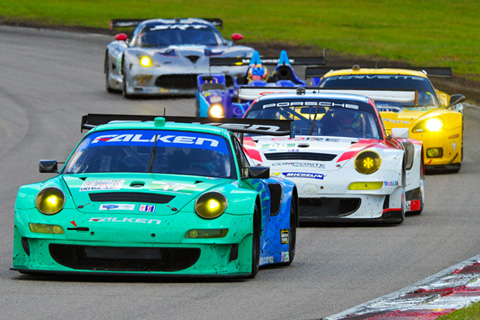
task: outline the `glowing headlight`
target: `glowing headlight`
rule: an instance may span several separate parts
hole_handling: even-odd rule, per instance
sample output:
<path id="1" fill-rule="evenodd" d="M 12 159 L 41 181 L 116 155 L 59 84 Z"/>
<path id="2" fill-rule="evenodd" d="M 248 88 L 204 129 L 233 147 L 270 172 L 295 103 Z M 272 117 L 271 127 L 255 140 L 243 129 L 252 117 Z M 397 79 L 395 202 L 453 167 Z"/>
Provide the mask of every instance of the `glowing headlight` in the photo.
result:
<path id="1" fill-rule="evenodd" d="M 209 108 L 208 112 L 208 116 L 210 117 L 219 118 L 223 118 L 224 116 L 224 109 L 222 104 L 214 104 Z"/>
<path id="2" fill-rule="evenodd" d="M 414 127 L 413 132 L 422 132 L 427 131 L 432 132 L 436 132 L 442 129 L 444 125 L 444 122 L 442 118 L 436 117 L 437 118 L 432 118 L 422 122 L 418 124 Z"/>
<path id="3" fill-rule="evenodd" d="M 426 129 L 433 132 L 441 130 L 444 124 L 443 123 L 439 118 L 433 118 L 426 121 Z"/>
<path id="4" fill-rule="evenodd" d="M 195 211 L 201 218 L 208 219 L 213 219 L 218 217 L 223 214 L 227 206 L 227 201 L 224 195 L 218 192 L 209 192 L 204 194 L 198 198 L 195 204 Z"/>
<path id="5" fill-rule="evenodd" d="M 377 171 L 379 168 L 381 164 L 381 158 L 379 154 L 375 152 L 371 151 L 364 151 L 357 155 L 356 159 L 355 160 L 355 167 L 357 171 L 363 174 L 371 174 Z"/>
<path id="6" fill-rule="evenodd" d="M 46 215 L 52 215 L 57 213 L 61 211 L 65 203 L 65 198 L 64 194 L 60 189 L 51 187 L 41 190 L 37 195 L 35 201 L 36 206 L 38 210 L 42 213 Z"/>
<path id="7" fill-rule="evenodd" d="M 140 64 L 144 67 L 148 67 L 152 65 L 152 61 L 151 61 L 150 57 L 146 56 L 142 56 L 141 58 L 140 56 Z"/>

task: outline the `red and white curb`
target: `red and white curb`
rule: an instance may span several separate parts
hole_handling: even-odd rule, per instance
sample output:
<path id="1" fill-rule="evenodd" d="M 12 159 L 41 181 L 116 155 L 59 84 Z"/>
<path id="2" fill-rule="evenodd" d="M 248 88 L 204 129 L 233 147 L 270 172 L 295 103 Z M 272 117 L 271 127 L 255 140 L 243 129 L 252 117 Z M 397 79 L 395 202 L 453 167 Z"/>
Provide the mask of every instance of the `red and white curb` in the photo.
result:
<path id="1" fill-rule="evenodd" d="M 480 301 L 480 254 L 457 265 L 448 268 L 434 275 L 396 292 L 376 299 L 334 315 L 324 318 L 324 320 L 338 320 L 342 319 L 355 320 L 378 320 L 383 319 L 406 320 L 422 319 L 432 320 L 455 311 L 466 307 L 473 303 Z"/>

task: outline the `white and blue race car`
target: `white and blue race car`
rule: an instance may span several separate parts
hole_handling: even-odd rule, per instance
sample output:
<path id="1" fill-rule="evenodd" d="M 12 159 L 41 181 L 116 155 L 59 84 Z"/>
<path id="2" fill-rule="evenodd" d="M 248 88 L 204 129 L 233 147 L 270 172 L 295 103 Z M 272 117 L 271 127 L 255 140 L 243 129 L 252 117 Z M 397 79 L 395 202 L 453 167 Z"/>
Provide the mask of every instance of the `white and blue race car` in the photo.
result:
<path id="1" fill-rule="evenodd" d="M 243 39 L 242 34 L 234 33 L 231 41 L 225 40 L 215 26 L 222 26 L 222 20 L 212 18 L 212 22 L 202 19 L 189 18 L 185 19 L 118 20 L 112 20 L 112 27 L 123 27 L 136 26 L 131 39 L 124 33 L 117 34 L 114 41 L 108 44 L 105 55 L 104 71 L 106 78 L 106 88 L 107 92 L 121 91 L 125 97 L 145 95 L 194 95 L 197 88 L 197 75 L 211 72 L 227 74 L 232 83 L 235 75 L 242 74 L 248 69 L 247 65 L 236 66 L 218 65 L 211 65 L 210 58 L 250 58 L 254 50 L 250 47 L 235 45 L 236 41 Z"/>
<path id="2" fill-rule="evenodd" d="M 248 88 L 250 95 L 257 91 L 259 98 L 254 101 L 246 112 L 244 119 L 281 119 L 293 121 L 294 136 L 286 137 L 274 137 L 270 135 L 251 135 L 244 138 L 244 144 L 250 156 L 260 165 L 271 167 L 271 175 L 289 179 L 297 185 L 300 201 L 299 219 L 303 222 L 371 222 L 402 223 L 406 213 L 420 214 L 424 206 L 424 167 L 422 159 L 422 142 L 408 138 L 408 129 L 394 128 L 391 135 L 387 135 L 373 99 L 369 96 L 349 93 L 320 92 L 307 88 L 299 88 L 297 93 L 268 93 L 272 88 L 264 88 Z M 414 96 L 416 92 L 368 92 L 371 96 L 390 95 L 403 100 L 410 94 Z M 289 91 L 280 87 L 278 91 Z"/>

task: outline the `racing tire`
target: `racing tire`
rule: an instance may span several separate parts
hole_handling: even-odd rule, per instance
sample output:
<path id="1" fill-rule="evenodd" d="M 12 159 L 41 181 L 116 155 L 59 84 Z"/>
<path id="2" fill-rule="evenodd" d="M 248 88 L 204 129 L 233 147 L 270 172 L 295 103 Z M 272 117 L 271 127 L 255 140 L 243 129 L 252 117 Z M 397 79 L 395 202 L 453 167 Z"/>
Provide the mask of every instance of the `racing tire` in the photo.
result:
<path id="1" fill-rule="evenodd" d="M 288 262 L 280 263 L 280 265 L 287 266 L 291 265 L 294 259 L 295 254 L 296 242 L 296 231 L 298 223 L 298 201 L 295 201 L 295 199 L 292 199 L 290 212 L 290 216 L 289 249 L 289 260 Z"/>
<path id="2" fill-rule="evenodd" d="M 257 205 L 255 205 L 255 209 L 253 219 L 253 223 L 252 246 L 252 267 L 251 272 L 248 278 L 255 278 L 259 270 L 260 258 L 260 216 L 259 211 Z"/>
<path id="3" fill-rule="evenodd" d="M 105 63 L 104 67 L 105 77 L 105 87 L 107 92 L 110 93 L 114 93 L 115 91 L 114 89 L 110 87 L 109 81 L 110 75 L 110 69 L 108 56 L 108 52 L 107 50 L 105 57 Z"/>
<path id="4" fill-rule="evenodd" d="M 123 58 L 122 61 L 122 73 L 123 77 L 122 86 L 122 94 L 125 98 L 129 99 L 133 97 L 131 94 L 127 93 L 127 81 L 126 66 L 124 60 L 126 58 Z"/>

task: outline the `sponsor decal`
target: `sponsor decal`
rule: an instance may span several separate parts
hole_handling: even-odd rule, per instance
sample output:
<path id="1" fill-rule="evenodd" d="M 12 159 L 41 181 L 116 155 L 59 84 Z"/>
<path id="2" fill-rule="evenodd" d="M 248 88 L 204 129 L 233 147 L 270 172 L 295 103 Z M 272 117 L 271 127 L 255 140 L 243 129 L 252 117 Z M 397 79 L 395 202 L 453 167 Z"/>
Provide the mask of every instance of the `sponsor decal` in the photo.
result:
<path id="1" fill-rule="evenodd" d="M 157 181 L 153 181 L 150 187 L 152 189 L 159 189 L 165 191 L 184 193 L 191 194 L 195 191 L 196 187 L 195 185 L 191 184 L 186 184 L 173 182 Z"/>
<path id="2" fill-rule="evenodd" d="M 119 190 L 122 186 L 125 180 L 85 180 L 81 186 L 79 191 L 91 191 L 110 190 Z"/>
<path id="3" fill-rule="evenodd" d="M 178 29 L 178 30 L 197 29 L 195 30 L 203 29 L 207 29 L 207 26 L 205 25 L 201 25 L 181 24 L 173 24 L 171 25 L 158 25 L 154 26 L 149 29 L 150 31 L 163 30 L 173 30 Z"/>
<path id="4" fill-rule="evenodd" d="M 289 242 L 289 230 L 287 229 L 281 229 L 280 234 L 281 232 L 281 243 L 284 244 L 288 244 Z"/>
<path id="5" fill-rule="evenodd" d="M 281 258 L 282 262 L 289 262 L 290 260 L 289 256 L 289 252 L 288 251 L 286 252 L 282 252 L 281 254 Z"/>
<path id="6" fill-rule="evenodd" d="M 396 124 L 410 124 L 410 122 L 409 121 L 401 120 L 396 120 L 385 118 L 382 119 L 386 122 L 388 122 Z"/>
<path id="7" fill-rule="evenodd" d="M 260 265 L 271 263 L 275 262 L 274 261 L 274 257 L 273 256 L 269 256 L 267 257 L 261 257 L 260 260 Z"/>
<path id="8" fill-rule="evenodd" d="M 288 178 L 308 178 L 315 179 L 324 180 L 324 174 L 316 173 L 297 172 L 283 172 L 283 175 Z"/>
<path id="9" fill-rule="evenodd" d="M 210 134 L 205 134 L 197 132 L 182 132 L 166 130 L 164 131 L 142 130 L 114 130 L 116 131 L 102 132 L 97 132 L 90 135 L 84 141 L 89 145 L 82 144 L 82 147 L 90 147 L 116 145 L 130 145 L 152 147 L 155 141 L 155 137 L 157 137 L 156 146 L 161 147 L 198 148 L 219 151 L 228 154 L 228 149 L 226 141 L 222 137 Z"/>
<path id="10" fill-rule="evenodd" d="M 399 185 L 399 181 L 384 181 L 383 184 L 384 182 L 384 186 L 397 186 Z"/>
<path id="11" fill-rule="evenodd" d="M 272 143 L 270 144 L 262 144 L 261 149 L 267 149 L 271 151 L 275 150 L 276 149 L 280 149 L 291 148 L 295 147 L 296 143 Z"/>
<path id="12" fill-rule="evenodd" d="M 283 102 L 279 102 L 271 103 L 263 105 L 263 109 L 265 109 L 275 107 L 294 107 L 307 106 L 330 107 L 337 107 L 350 109 L 359 110 L 359 106 L 354 104 L 344 103 L 339 103 L 327 101 L 281 101 Z"/>
<path id="13" fill-rule="evenodd" d="M 320 163 L 308 162 L 294 162 L 286 161 L 282 161 L 280 162 L 275 162 L 271 163 L 272 168 L 273 167 L 278 166 L 282 166 L 299 167 L 310 168 L 325 169 L 325 164 Z"/>
<path id="14" fill-rule="evenodd" d="M 140 205 L 139 207 L 139 211 L 142 212 L 151 212 L 151 213 L 155 212 L 156 206 L 154 205 Z"/>
<path id="15" fill-rule="evenodd" d="M 99 208 L 99 210 L 130 210 L 128 211 L 134 210 L 135 206 L 134 204 L 101 204 Z"/>
<path id="16" fill-rule="evenodd" d="M 136 218 L 132 218 L 124 217 L 126 218 L 110 217 L 95 217 L 89 219 L 89 222 L 110 223 L 130 223 L 151 224 L 157 224 L 157 225 L 161 223 L 161 220 L 155 219 Z"/>

